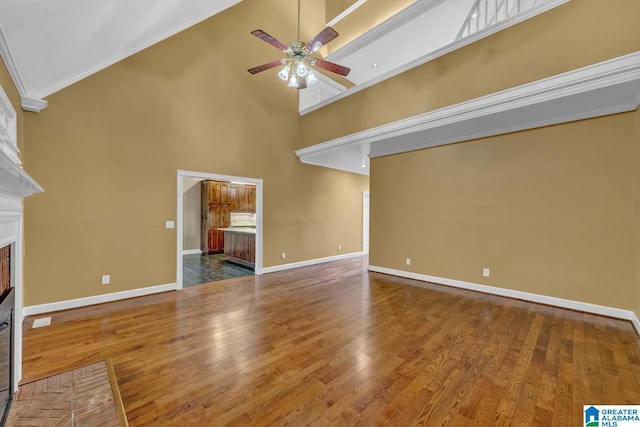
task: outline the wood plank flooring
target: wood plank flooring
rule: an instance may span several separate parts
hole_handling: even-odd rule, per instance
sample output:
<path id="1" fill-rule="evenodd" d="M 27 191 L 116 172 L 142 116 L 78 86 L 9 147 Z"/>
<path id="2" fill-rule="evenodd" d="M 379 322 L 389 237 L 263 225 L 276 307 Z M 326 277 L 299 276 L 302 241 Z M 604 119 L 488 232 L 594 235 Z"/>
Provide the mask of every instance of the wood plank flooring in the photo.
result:
<path id="1" fill-rule="evenodd" d="M 130 426 L 283 425 L 428 425 L 528 425 L 565 426 L 582 424 L 583 404 L 640 404 L 640 340 L 629 322 L 367 272 L 364 260 L 359 258 L 282 272 L 231 279 L 188 289 L 52 314 L 52 326 L 30 330 L 31 318 L 24 323 L 24 382 L 107 358 L 113 362 Z"/>

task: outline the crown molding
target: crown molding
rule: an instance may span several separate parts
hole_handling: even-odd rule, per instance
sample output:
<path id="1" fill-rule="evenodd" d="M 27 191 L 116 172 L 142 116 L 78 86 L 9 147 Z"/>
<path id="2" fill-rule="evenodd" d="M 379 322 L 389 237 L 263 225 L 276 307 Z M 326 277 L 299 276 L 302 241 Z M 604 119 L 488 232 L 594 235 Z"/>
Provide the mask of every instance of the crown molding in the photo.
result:
<path id="1" fill-rule="evenodd" d="M 10 75 L 19 94 L 21 99 L 21 105 L 23 110 L 35 112 L 39 112 L 48 107 L 47 101 L 31 98 L 27 95 L 27 91 L 21 78 L 2 29 L 0 27 L 0 55 L 6 65 Z"/>
<path id="2" fill-rule="evenodd" d="M 25 96 L 21 96 L 20 99 L 23 110 L 33 112 L 40 112 L 48 107 L 48 102 L 45 100 L 32 98 Z"/>
<path id="3" fill-rule="evenodd" d="M 302 162 L 320 166 L 335 167 L 325 164 L 329 158 L 356 152 L 367 154 L 372 158 L 518 131 L 634 110 L 640 105 L 640 51 L 627 55 L 513 88 L 359 132 L 295 151 Z"/>
<path id="4" fill-rule="evenodd" d="M 26 94 L 26 90 L 15 63 L 10 49 L 3 31 L 0 26 L 0 55 L 4 61 L 11 77 L 20 95 Z"/>
<path id="5" fill-rule="evenodd" d="M 432 52 L 426 54 L 370 80 L 348 89 L 343 92 L 309 107 L 299 111 L 299 115 L 304 115 L 337 101 L 368 88 L 388 79 L 424 64 L 477 41 L 566 3 L 572 0 L 550 0 L 542 4 L 533 7 L 513 17 L 503 20 L 496 24 L 458 40 Z M 328 55 L 325 59 L 334 62 L 343 62 L 344 58 L 354 53 L 367 44 L 389 32 L 392 28 L 385 27 L 377 29 L 387 23 L 385 22 L 367 33 Z M 394 25 L 401 25 L 420 12 L 413 9 L 413 15 L 403 15 L 397 17 L 398 21 Z M 421 5 L 424 9 L 428 4 L 417 2 L 413 5 Z"/>

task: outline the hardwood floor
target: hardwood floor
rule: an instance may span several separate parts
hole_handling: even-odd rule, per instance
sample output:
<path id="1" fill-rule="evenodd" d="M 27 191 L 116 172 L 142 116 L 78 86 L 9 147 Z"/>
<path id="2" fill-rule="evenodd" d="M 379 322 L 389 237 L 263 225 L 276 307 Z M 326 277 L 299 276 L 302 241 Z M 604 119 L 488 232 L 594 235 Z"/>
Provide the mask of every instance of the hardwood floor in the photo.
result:
<path id="1" fill-rule="evenodd" d="M 30 330 L 31 319 L 25 321 L 23 383 L 106 358 L 113 362 L 130 426 L 275 425 L 509 425 L 581 425 L 583 404 L 640 404 L 640 340 L 629 322 L 367 272 L 363 260 L 358 258 L 282 272 L 231 279 L 188 289 L 52 314 L 52 326 Z"/>

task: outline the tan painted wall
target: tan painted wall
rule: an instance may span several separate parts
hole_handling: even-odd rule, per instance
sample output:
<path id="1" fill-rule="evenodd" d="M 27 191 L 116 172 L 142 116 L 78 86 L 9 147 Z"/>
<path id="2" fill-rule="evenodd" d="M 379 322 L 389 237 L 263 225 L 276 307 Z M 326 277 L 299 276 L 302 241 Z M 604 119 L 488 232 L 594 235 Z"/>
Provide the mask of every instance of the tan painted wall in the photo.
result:
<path id="1" fill-rule="evenodd" d="M 183 192 L 183 250 L 201 249 L 201 189 L 200 180 L 195 178 L 184 177 Z"/>
<path id="2" fill-rule="evenodd" d="M 248 34 L 258 27 L 274 32 L 292 16 L 275 19 L 289 10 L 284 0 L 248 0 L 225 12 L 49 97 L 49 108 L 42 113 L 26 116 L 25 129 L 28 147 L 27 170 L 47 191 L 25 202 L 25 227 L 28 252 L 25 262 L 25 304 L 32 305 L 175 282 L 176 232 L 164 229 L 164 221 L 176 218 L 176 171 L 180 169 L 264 179 L 264 266 L 268 266 L 335 255 L 339 243 L 343 253 L 361 251 L 361 191 L 368 189 L 368 178 L 301 164 L 293 152 L 298 146 L 301 133 L 296 106 L 296 93 L 277 79 L 274 70 L 253 77 L 245 69 L 278 58 L 278 51 Z M 99 285 L 101 274 L 111 274 L 111 286 Z M 287 260 L 279 259 L 282 251 L 287 251 Z"/>
<path id="3" fill-rule="evenodd" d="M 635 237 L 633 232 L 636 219 L 636 166 L 635 113 L 622 114 L 380 158 L 372 160 L 371 191 L 371 241 L 370 264 L 385 267 L 637 311 L 638 287 L 636 279 Z M 491 269 L 491 278 L 481 277 L 484 267 Z M 411 267 L 404 264 L 406 256 L 412 259 Z"/>

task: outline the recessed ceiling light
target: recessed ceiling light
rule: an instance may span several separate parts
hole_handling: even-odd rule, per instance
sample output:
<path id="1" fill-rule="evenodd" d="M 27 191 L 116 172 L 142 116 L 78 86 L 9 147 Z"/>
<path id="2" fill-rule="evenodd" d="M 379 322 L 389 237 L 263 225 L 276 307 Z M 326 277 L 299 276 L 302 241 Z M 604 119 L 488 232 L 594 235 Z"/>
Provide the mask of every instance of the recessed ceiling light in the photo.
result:
<path id="1" fill-rule="evenodd" d="M 372 64 L 371 65 L 372 68 L 377 68 L 378 66 L 378 64 L 376 63 L 374 63 Z"/>
<path id="2" fill-rule="evenodd" d="M 470 18 L 473 19 L 479 18 L 477 17 L 479 16 L 477 12 L 476 12 L 472 14 Z"/>

